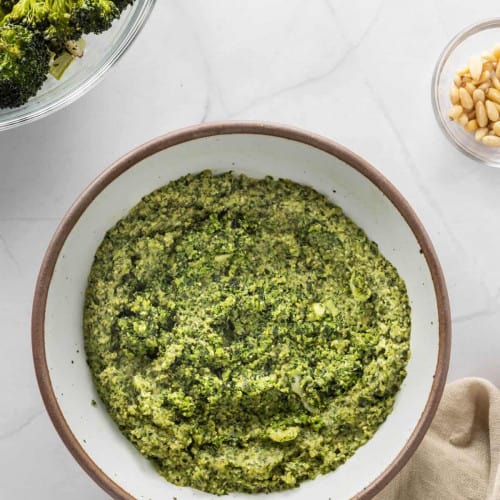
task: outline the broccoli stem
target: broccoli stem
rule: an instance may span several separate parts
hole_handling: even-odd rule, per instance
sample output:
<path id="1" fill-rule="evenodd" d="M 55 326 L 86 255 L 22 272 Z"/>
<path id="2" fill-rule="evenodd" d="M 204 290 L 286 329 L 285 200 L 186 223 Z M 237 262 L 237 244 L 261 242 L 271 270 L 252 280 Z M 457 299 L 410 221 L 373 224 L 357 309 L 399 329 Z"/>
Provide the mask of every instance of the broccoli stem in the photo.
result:
<path id="1" fill-rule="evenodd" d="M 68 52 L 64 52 L 56 58 L 51 65 L 49 71 L 50 75 L 51 75 L 59 81 L 63 75 L 69 67 L 74 61 L 75 58 Z"/>

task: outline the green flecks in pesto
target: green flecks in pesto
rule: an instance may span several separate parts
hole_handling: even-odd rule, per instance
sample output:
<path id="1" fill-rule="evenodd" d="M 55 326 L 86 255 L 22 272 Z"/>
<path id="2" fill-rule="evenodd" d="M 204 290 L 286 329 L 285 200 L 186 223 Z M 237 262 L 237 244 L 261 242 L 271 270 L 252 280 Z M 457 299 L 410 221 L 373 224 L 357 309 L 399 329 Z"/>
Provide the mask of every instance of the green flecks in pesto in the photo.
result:
<path id="1" fill-rule="evenodd" d="M 289 488 L 339 466 L 373 435 L 392 409 L 396 394 L 404 378 L 409 355 L 410 311 L 405 285 L 394 268 L 379 252 L 376 245 L 339 208 L 312 189 L 287 180 L 253 179 L 228 173 L 216 177 L 207 171 L 197 175 L 188 175 L 148 195 L 107 233 L 95 256 L 86 295 L 84 329 L 87 357 L 101 399 L 123 433 L 168 481 L 217 494 L 233 491 L 266 492 Z"/>

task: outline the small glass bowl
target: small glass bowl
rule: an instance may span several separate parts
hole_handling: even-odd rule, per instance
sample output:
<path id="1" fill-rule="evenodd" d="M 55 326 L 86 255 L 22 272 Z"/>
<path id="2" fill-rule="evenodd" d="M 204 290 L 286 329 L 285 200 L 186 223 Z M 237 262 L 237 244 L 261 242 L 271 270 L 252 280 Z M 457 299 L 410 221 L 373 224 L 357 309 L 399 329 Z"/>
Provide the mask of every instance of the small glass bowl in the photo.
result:
<path id="1" fill-rule="evenodd" d="M 432 102 L 435 115 L 438 122 L 445 135 L 452 143 L 457 148 L 471 158 L 491 166 L 500 167 L 500 148 L 487 146 L 475 140 L 473 133 L 468 132 L 459 124 L 449 119 L 448 115 L 452 105 L 450 101 L 450 90 L 453 85 L 453 79 L 457 71 L 466 65 L 470 57 L 492 49 L 500 42 L 500 17 L 483 21 L 466 28 L 455 36 L 444 49 L 437 63 L 432 80 Z"/>
<path id="2" fill-rule="evenodd" d="M 18 126 L 44 117 L 60 109 L 79 98 L 94 86 L 106 72 L 123 54 L 140 31 L 154 6 L 155 0 L 136 0 L 133 5 L 128 7 L 114 23 L 111 29 L 99 35 L 85 35 L 86 48 L 84 57 L 76 60 L 68 69 L 59 81 L 49 76 L 41 90 L 23 106 L 11 109 L 0 109 L 0 131 Z"/>

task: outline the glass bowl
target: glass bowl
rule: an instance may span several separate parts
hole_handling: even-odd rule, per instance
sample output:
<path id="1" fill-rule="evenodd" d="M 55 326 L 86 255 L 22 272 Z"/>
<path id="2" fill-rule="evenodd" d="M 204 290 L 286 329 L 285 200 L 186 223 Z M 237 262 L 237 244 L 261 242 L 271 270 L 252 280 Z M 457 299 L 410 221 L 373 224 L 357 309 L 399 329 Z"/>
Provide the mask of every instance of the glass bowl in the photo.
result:
<path id="1" fill-rule="evenodd" d="M 500 147 L 493 147 L 487 146 L 475 140 L 473 133 L 466 132 L 462 126 L 455 122 L 450 120 L 448 116 L 451 107 L 450 96 L 450 90 L 453 85 L 453 79 L 457 71 L 466 65 L 470 57 L 492 49 L 500 42 L 500 17 L 483 21 L 466 28 L 455 36 L 444 49 L 437 63 L 432 80 L 432 100 L 434 111 L 437 121 L 445 135 L 452 143 L 457 148 L 471 158 L 491 166 L 500 167 Z"/>
<path id="2" fill-rule="evenodd" d="M 85 35 L 86 48 L 84 57 L 75 60 L 59 81 L 50 76 L 36 96 L 32 98 L 23 106 L 11 109 L 0 109 L 0 131 L 39 119 L 60 109 L 79 98 L 95 85 L 106 72 L 123 54 L 140 31 L 154 6 L 155 0 L 136 0 L 133 5 L 128 7 L 114 23 L 111 29 L 99 35 Z"/>

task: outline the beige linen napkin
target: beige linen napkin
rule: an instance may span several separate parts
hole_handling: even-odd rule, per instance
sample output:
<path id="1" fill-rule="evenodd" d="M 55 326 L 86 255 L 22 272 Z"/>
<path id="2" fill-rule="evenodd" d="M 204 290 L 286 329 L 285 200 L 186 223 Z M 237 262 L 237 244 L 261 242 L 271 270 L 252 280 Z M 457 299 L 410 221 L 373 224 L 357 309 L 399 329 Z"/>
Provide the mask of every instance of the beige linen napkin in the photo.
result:
<path id="1" fill-rule="evenodd" d="M 384 500 L 500 500 L 500 390 L 486 380 L 470 378 L 451 383 L 447 386 L 435 418 L 429 431 L 418 449 L 408 463 L 396 477 L 375 499 Z"/>

